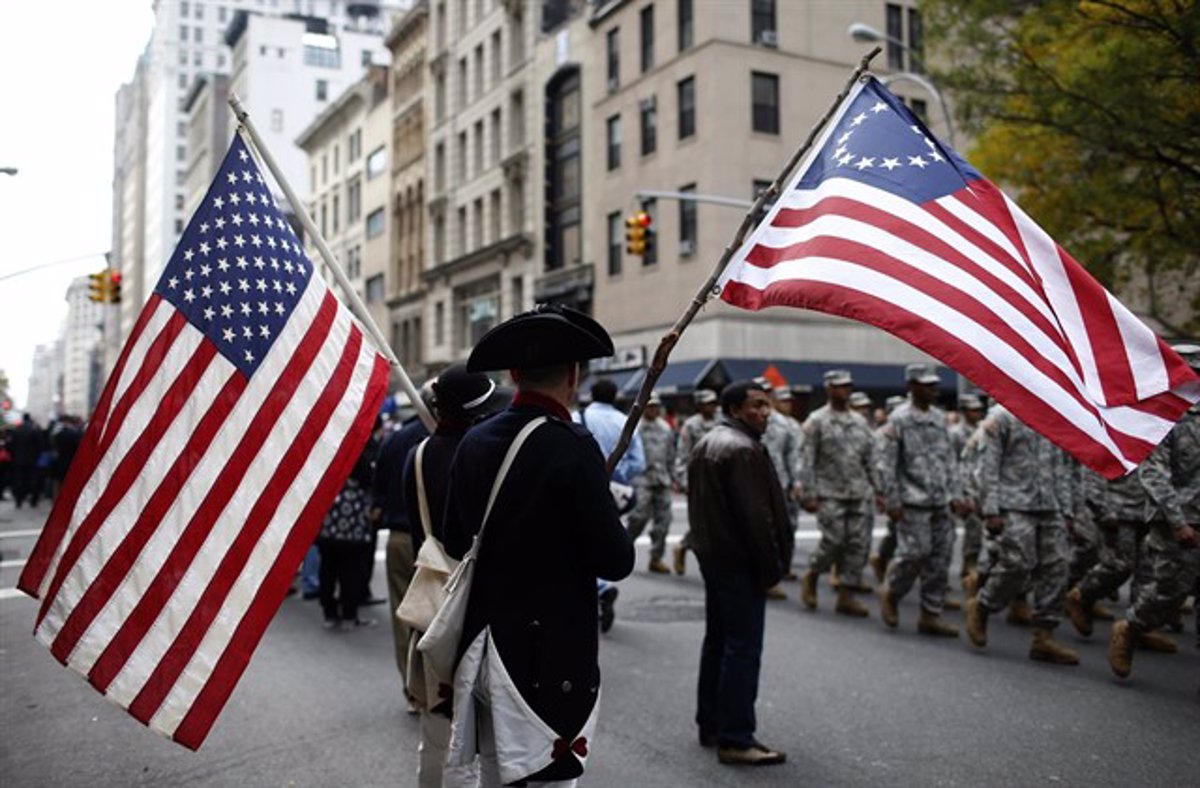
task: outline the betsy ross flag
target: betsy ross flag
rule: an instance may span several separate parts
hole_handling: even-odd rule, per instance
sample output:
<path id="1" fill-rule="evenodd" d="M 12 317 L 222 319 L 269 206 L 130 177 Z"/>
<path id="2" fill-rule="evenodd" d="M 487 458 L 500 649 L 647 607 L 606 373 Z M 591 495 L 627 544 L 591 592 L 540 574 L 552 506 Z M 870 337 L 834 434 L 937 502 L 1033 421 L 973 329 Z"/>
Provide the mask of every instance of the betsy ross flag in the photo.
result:
<path id="1" fill-rule="evenodd" d="M 142 312 L 110 376 L 59 496 L 18 584 L 40 602 L 34 633 L 59 661 L 86 677 L 95 688 L 151 728 L 192 749 L 199 747 L 236 684 L 320 525 L 321 520 L 368 438 L 387 386 L 389 367 L 308 261 L 241 137 L 237 136 Z"/>
<path id="2" fill-rule="evenodd" d="M 1184 361 L 1097 282 L 993 184 L 941 142 L 884 86 L 872 77 L 857 82 L 779 200 L 731 260 L 721 279 L 722 299 L 735 306 L 755 310 L 770 306 L 802 307 L 844 316 L 882 328 L 937 358 L 980 385 L 1021 420 L 1109 479 L 1123 475 L 1140 463 L 1200 394 L 1200 382 Z"/>

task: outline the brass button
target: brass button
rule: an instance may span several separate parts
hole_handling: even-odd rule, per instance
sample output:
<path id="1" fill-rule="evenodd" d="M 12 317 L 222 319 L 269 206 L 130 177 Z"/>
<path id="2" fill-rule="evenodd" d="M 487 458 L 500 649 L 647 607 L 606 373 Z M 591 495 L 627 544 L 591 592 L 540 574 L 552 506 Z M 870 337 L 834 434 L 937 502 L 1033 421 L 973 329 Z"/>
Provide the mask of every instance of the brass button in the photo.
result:
<path id="1" fill-rule="evenodd" d="M 562 691 L 565 693 L 569 693 L 572 689 L 571 681 L 567 680 L 562 682 Z"/>

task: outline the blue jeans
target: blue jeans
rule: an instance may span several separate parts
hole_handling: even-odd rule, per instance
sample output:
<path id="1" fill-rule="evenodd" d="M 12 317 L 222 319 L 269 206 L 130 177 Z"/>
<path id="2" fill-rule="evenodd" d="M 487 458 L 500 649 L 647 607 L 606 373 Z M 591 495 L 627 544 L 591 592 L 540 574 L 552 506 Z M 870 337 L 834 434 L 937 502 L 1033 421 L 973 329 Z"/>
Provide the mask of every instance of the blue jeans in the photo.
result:
<path id="1" fill-rule="evenodd" d="M 725 569 L 708 568 L 701 566 L 705 586 L 706 631 L 702 647 L 698 687 L 697 722 L 703 735 L 717 734 L 720 746 L 749 747 L 755 743 L 756 718 L 755 709 L 759 678 L 764 629 L 766 596 L 756 579 L 750 573 Z"/>
<path id="2" fill-rule="evenodd" d="M 312 544 L 308 550 L 303 561 L 301 571 L 301 585 L 303 594 L 316 595 L 320 590 L 320 554 L 316 544 Z"/>

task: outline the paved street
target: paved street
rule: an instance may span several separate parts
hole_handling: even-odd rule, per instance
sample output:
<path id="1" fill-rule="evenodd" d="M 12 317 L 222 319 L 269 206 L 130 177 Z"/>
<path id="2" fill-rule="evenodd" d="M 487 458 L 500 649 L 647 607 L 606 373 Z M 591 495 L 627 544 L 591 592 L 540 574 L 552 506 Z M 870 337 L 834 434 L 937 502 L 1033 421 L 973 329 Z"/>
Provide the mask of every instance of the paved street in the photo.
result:
<path id="1" fill-rule="evenodd" d="M 755 771 L 718 766 L 714 753 L 698 748 L 692 723 L 694 682 L 703 627 L 703 593 L 694 560 L 685 578 L 647 575 L 644 544 L 634 576 L 621 584 L 617 625 L 601 642 L 605 681 L 601 721 L 586 786 L 874 785 L 919 786 L 988 785 L 1193 786 L 1200 771 L 1200 658 L 1190 620 L 1177 657 L 1138 653 L 1132 681 L 1113 679 L 1105 661 L 1106 624 L 1089 643 L 1060 628 L 1064 641 L 1082 650 L 1082 667 L 1049 667 L 1027 661 L 1028 633 L 995 620 L 988 652 L 974 654 L 965 642 L 935 641 L 915 633 L 916 600 L 904 600 L 900 631 L 887 631 L 877 619 L 851 620 L 832 614 L 832 594 L 823 586 L 820 612 L 808 613 L 797 603 L 797 583 L 787 584 L 791 599 L 769 605 L 759 712 L 760 738 L 790 755 L 785 766 Z M 412 784 L 418 722 L 405 713 L 385 628 L 341 634 L 324 631 L 314 601 L 286 600 L 203 750 L 195 754 L 159 738 L 96 694 L 30 637 L 35 603 L 11 590 L 48 507 L 44 502 L 35 516 L 0 504 L 0 770 L 5 786 L 399 786 Z M 815 544 L 810 521 L 802 523 L 797 564 Z M 677 501 L 675 536 L 685 513 Z M 384 591 L 381 562 L 373 586 Z M 368 611 L 383 618 L 383 606 Z"/>

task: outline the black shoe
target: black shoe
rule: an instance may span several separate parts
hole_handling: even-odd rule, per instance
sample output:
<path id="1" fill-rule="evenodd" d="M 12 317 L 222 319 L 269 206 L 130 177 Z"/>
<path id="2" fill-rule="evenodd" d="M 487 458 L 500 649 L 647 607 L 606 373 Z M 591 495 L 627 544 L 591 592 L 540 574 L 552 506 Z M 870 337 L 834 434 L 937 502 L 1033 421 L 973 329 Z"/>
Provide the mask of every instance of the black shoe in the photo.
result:
<path id="1" fill-rule="evenodd" d="M 599 594 L 600 622 L 600 632 L 605 633 L 611 630 L 615 619 L 615 612 L 614 607 L 616 599 L 618 595 L 618 590 L 615 585 L 611 585 Z"/>
<path id="2" fill-rule="evenodd" d="M 718 750 L 718 759 L 721 764 L 731 765 L 763 766 L 781 764 L 786 761 L 786 756 L 783 752 L 775 751 L 757 742 L 753 745 L 745 748 L 721 746 Z"/>
<path id="3" fill-rule="evenodd" d="M 710 749 L 718 746 L 719 743 L 718 734 L 701 731 L 699 733 L 699 743 L 702 748 Z"/>

